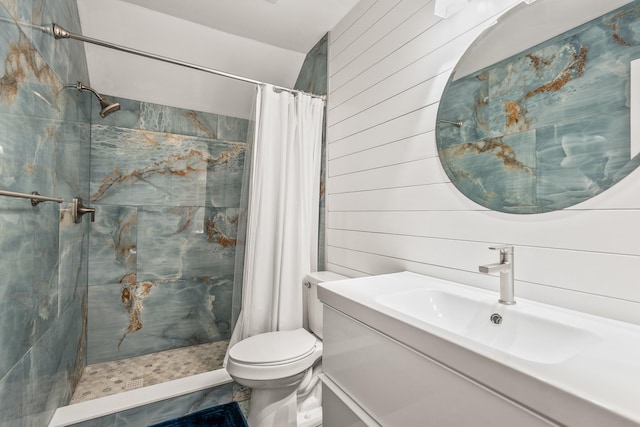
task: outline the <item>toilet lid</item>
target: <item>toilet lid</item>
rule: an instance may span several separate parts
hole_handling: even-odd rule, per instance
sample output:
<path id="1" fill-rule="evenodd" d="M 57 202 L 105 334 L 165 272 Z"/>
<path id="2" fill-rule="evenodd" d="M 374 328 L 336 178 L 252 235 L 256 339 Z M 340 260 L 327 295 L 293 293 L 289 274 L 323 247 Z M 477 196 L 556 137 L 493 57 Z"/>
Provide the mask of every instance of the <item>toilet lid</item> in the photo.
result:
<path id="1" fill-rule="evenodd" d="M 311 353 L 315 348 L 316 338 L 304 329 L 298 329 L 291 331 L 281 331 L 265 333 L 253 336 L 241 341 L 232 347 L 229 353 L 229 357 L 241 363 L 248 364 L 270 364 L 286 362 L 304 357 Z"/>

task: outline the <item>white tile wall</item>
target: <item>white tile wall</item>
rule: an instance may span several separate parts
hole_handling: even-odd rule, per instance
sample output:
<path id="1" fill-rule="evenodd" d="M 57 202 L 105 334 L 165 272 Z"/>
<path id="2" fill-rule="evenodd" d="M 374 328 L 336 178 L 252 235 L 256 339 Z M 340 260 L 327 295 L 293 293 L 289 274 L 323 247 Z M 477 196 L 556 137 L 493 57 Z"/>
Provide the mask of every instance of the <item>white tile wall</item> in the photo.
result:
<path id="1" fill-rule="evenodd" d="M 518 0 L 474 0 L 466 9 L 444 20 L 433 15 L 434 0 L 363 0 L 330 32 L 328 122 L 327 240 L 328 269 L 351 276 L 358 276 L 408 270 L 497 290 L 499 278 L 478 273 L 477 265 L 497 261 L 497 254 L 486 248 L 493 243 L 508 243 L 516 246 L 516 295 L 640 324 L 640 171 L 635 172 L 611 189 L 588 201 L 562 211 L 535 215 L 512 215 L 489 211 L 468 200 L 450 183 L 437 158 L 434 128 L 439 99 L 453 67 L 478 34 Z"/>

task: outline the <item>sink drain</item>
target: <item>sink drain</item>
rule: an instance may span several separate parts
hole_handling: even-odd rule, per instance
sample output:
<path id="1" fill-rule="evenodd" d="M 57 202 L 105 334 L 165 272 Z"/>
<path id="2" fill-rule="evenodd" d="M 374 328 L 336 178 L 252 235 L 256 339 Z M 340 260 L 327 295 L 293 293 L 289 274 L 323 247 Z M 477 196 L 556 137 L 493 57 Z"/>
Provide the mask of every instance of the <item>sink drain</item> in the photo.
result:
<path id="1" fill-rule="evenodd" d="M 502 317 L 500 314 L 496 313 L 495 313 L 490 316 L 490 321 L 495 324 L 497 325 L 502 323 Z"/>

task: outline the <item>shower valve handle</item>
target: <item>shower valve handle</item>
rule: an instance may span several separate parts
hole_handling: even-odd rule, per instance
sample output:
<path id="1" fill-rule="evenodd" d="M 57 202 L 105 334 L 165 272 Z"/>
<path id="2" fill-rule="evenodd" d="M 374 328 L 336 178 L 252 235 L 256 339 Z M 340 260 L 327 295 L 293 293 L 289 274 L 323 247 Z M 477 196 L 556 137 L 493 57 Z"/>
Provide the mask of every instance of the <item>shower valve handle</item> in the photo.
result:
<path id="1" fill-rule="evenodd" d="M 72 216 L 75 223 L 81 223 L 82 219 L 82 216 L 86 214 L 90 214 L 90 218 L 91 222 L 95 222 L 95 208 L 91 208 L 87 207 L 82 204 L 82 198 L 78 197 L 75 197 L 72 202 Z"/>

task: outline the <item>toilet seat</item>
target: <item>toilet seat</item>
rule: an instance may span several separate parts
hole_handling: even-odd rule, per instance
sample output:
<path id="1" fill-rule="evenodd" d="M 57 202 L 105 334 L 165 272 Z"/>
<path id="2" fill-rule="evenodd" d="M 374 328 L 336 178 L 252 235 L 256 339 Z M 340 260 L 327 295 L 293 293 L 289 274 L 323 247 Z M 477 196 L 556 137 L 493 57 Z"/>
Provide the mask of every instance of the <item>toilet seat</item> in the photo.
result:
<path id="1" fill-rule="evenodd" d="M 281 331 L 259 334 L 241 341 L 231 348 L 227 365 L 227 369 L 230 375 L 251 380 L 272 380 L 289 377 L 301 373 L 308 368 L 320 357 L 322 350 L 321 341 L 304 329 L 297 329 L 292 331 Z"/>

